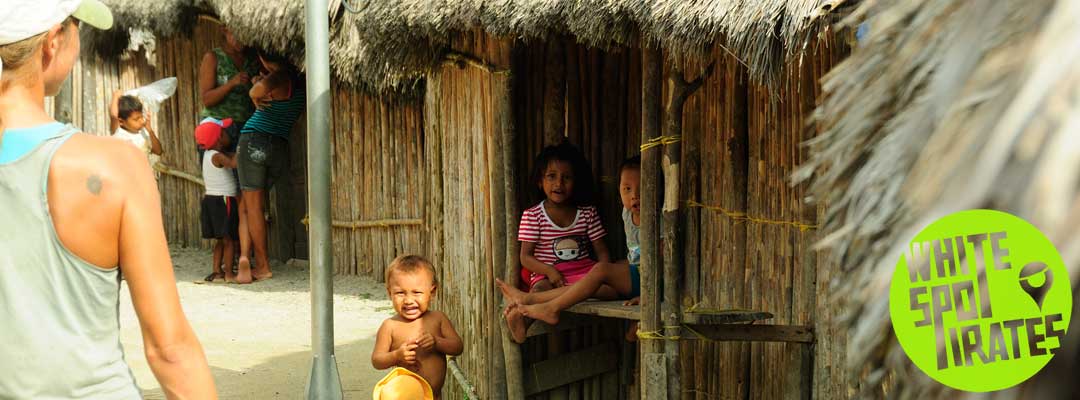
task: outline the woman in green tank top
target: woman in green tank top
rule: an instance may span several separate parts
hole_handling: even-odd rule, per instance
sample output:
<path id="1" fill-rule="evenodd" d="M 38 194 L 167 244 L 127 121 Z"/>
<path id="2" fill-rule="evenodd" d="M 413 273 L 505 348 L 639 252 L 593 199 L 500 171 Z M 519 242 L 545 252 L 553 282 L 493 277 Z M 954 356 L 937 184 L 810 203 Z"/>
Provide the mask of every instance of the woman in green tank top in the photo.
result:
<path id="1" fill-rule="evenodd" d="M 203 108 L 200 113 L 200 118 L 210 117 L 218 119 L 232 118 L 240 127 L 254 113 L 254 107 L 247 93 L 251 87 L 250 80 L 258 71 L 258 63 L 234 37 L 226 28 L 225 32 L 225 46 L 211 50 L 204 55 L 199 71 L 199 86 Z"/>
<path id="2" fill-rule="evenodd" d="M 200 119 L 210 117 L 220 120 L 232 117 L 233 123 L 226 131 L 232 144 L 225 152 L 235 152 L 240 130 L 251 116 L 255 109 L 248 93 L 251 87 L 251 78 L 259 73 L 259 63 L 256 57 L 245 49 L 235 38 L 228 29 L 224 29 L 225 45 L 205 53 L 199 69 L 198 83 L 203 107 L 200 113 Z M 242 201 L 238 209 L 240 217 L 238 231 L 240 238 L 239 261 L 247 262 L 251 247 L 251 242 L 245 206 Z M 202 149 L 198 160 L 202 162 Z"/>

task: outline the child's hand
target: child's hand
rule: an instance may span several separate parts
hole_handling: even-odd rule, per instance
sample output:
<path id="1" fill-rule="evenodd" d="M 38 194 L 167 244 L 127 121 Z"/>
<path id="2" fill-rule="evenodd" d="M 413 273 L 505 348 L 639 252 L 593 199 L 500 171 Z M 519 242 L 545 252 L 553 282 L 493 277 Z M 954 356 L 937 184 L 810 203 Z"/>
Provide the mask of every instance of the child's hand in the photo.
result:
<path id="1" fill-rule="evenodd" d="M 425 331 L 418 337 L 414 341 L 417 345 L 419 349 L 426 351 L 430 351 L 434 348 L 435 342 L 435 338 L 429 333 Z"/>
<path id="2" fill-rule="evenodd" d="M 398 356 L 399 364 L 408 365 L 413 365 L 417 363 L 417 354 L 416 350 L 418 346 L 413 340 L 402 345 L 398 350 Z"/>
<path id="3" fill-rule="evenodd" d="M 551 273 L 545 274 L 551 283 L 555 287 L 560 287 L 565 286 L 565 282 L 563 277 L 559 271 L 553 269 Z"/>
<path id="4" fill-rule="evenodd" d="M 144 124 L 144 128 L 149 130 L 152 129 L 151 126 L 152 114 L 148 111 L 144 111 L 143 114 Z"/>
<path id="5" fill-rule="evenodd" d="M 636 305 L 640 304 L 640 296 L 636 296 L 631 299 L 624 302 L 624 305 L 630 306 L 631 305 Z"/>

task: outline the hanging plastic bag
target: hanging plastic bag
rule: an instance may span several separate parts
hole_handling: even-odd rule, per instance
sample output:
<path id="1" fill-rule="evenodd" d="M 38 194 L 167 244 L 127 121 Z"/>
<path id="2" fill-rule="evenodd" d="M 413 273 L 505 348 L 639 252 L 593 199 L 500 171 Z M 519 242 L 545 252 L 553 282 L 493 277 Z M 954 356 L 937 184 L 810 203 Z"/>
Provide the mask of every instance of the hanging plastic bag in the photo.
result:
<path id="1" fill-rule="evenodd" d="M 173 77 L 168 77 L 135 89 L 130 90 L 124 93 L 126 95 L 137 97 L 148 111 L 156 114 L 159 109 L 160 104 L 174 94 L 177 88 L 177 78 Z"/>

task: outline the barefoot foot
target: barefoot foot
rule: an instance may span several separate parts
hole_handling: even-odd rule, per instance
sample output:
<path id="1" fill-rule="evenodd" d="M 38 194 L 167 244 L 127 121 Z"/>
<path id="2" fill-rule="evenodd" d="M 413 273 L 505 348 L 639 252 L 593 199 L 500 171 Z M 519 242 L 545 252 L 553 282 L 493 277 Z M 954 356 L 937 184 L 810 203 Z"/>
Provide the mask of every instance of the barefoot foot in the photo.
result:
<path id="1" fill-rule="evenodd" d="M 516 343 L 521 344 L 526 340 L 527 330 L 528 327 L 524 316 L 517 308 L 513 308 L 511 304 L 505 314 L 505 316 L 512 340 Z"/>
<path id="2" fill-rule="evenodd" d="M 551 325 L 557 325 L 559 320 L 559 310 L 549 303 L 541 303 L 543 304 L 529 305 L 524 305 L 518 306 L 522 314 L 527 317 L 542 321 Z"/>
<path id="3" fill-rule="evenodd" d="M 527 294 L 508 284 L 499 279 L 495 278 L 496 284 L 503 295 L 510 303 L 527 304 Z"/>
<path id="4" fill-rule="evenodd" d="M 235 278 L 235 282 L 242 284 L 247 284 L 252 282 L 252 275 L 250 263 L 249 259 L 246 257 L 241 257 L 238 262 L 238 269 L 237 274 Z"/>
<path id="5" fill-rule="evenodd" d="M 638 338 L 637 334 L 638 330 L 638 321 L 634 321 L 629 327 L 625 334 L 625 338 L 628 342 L 632 343 L 637 342 Z"/>

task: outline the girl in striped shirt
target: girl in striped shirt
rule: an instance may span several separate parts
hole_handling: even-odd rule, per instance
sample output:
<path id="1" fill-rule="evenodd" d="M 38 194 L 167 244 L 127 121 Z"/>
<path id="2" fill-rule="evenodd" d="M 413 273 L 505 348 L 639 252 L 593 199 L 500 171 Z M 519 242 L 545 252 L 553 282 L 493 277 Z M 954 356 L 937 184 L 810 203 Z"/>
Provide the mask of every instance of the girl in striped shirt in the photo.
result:
<path id="1" fill-rule="evenodd" d="M 603 228 L 596 208 L 590 205 L 593 184 L 590 167 L 579 151 L 567 142 L 558 145 L 546 147 L 535 160 L 532 180 L 537 188 L 536 194 L 543 200 L 523 212 L 517 239 L 521 242 L 520 256 L 523 267 L 530 272 L 526 281 L 530 291 L 542 291 L 573 284 L 582 277 L 598 262 L 610 262 L 609 253 L 602 239 L 606 233 Z"/>

